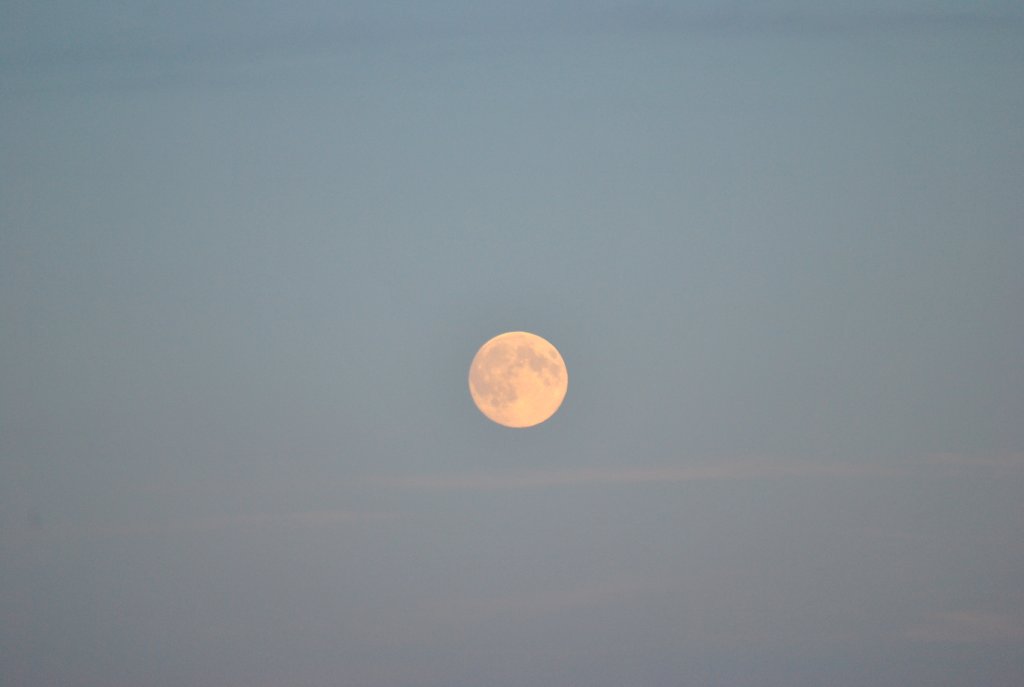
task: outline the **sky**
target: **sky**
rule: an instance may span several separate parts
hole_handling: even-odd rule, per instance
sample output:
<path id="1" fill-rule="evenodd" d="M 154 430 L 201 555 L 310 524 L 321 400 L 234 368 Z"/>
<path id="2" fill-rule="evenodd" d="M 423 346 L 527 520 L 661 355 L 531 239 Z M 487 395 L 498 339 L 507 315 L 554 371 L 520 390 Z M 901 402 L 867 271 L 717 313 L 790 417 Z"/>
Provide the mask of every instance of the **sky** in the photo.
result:
<path id="1" fill-rule="evenodd" d="M 1017 2 L 580 1 L 93 2 L 3 0 L 0 30 L 0 679 L 5 686 L 543 687 L 548 686 L 899 687 L 1024 684 L 1024 114 L 1024 15 Z M 529 430 L 499 427 L 476 411 L 467 388 L 468 365 L 481 343 L 511 329 L 535 332 L 559 348 L 569 371 L 569 394 L 553 418 Z"/>

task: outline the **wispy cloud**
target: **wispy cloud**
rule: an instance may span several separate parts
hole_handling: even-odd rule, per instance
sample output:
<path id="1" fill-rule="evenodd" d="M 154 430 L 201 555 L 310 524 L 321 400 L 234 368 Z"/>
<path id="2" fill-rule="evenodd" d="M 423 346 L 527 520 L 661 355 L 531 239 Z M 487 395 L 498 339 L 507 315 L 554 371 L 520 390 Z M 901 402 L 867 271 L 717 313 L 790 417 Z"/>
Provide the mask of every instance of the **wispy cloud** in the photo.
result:
<path id="1" fill-rule="evenodd" d="M 976 611 L 960 611 L 956 612 L 943 612 L 931 614 L 925 622 L 911 628 L 906 633 L 906 637 L 914 641 L 933 643 L 1013 643 L 1024 642 L 1024 619 L 1003 613 Z"/>
<path id="2" fill-rule="evenodd" d="M 473 491 L 537 489 L 569 487 L 663 484 L 688 482 L 818 477 L 846 478 L 851 477 L 904 476 L 915 470 L 953 468 L 966 469 L 1007 470 L 1024 469 L 1024 454 L 977 455 L 955 454 L 932 454 L 919 459 L 885 464 L 878 462 L 848 462 L 758 458 L 711 461 L 675 466 L 589 467 L 488 472 L 477 471 L 430 474 L 386 474 L 363 478 L 360 483 L 368 486 L 402 490 Z"/>
<path id="3" fill-rule="evenodd" d="M 477 472 L 428 475 L 383 475 L 366 478 L 365 483 L 371 486 L 411 490 L 492 490 L 533 489 L 580 486 L 631 485 L 717 480 L 745 480 L 784 477 L 823 476 L 863 476 L 892 473 L 891 469 L 874 465 L 869 466 L 810 462 L 761 460 L 746 460 L 695 465 L 615 468 L 585 468 L 550 470 L 531 470 L 494 473 Z"/>
<path id="4" fill-rule="evenodd" d="M 926 456 L 922 461 L 932 466 L 972 469 L 1000 469 L 1005 470 L 1024 469 L 1024 453 L 1008 453 L 992 455 L 971 455 L 955 453 L 939 453 Z"/>
<path id="5" fill-rule="evenodd" d="M 466 596 L 450 597 L 425 604 L 421 610 L 434 622 L 462 624 L 480 622 L 495 618 L 510 616 L 535 616 L 561 612 L 572 609 L 599 607 L 631 599 L 644 594 L 665 589 L 663 583 L 645 579 L 620 579 L 588 582 L 570 587 L 520 592 L 503 595 L 472 597 Z"/>
<path id="6" fill-rule="evenodd" d="M 150 66 L 172 64 L 183 66 L 300 55 L 334 53 L 427 40 L 448 43 L 461 37 L 485 36 L 510 38 L 550 34 L 562 36 L 598 31 L 720 34 L 738 32 L 844 33 L 878 31 L 903 32 L 934 28 L 1020 27 L 1024 14 L 1008 3 L 1004 8 L 971 7 L 953 10 L 895 3 L 885 8 L 869 8 L 858 4 L 811 8 L 782 4 L 667 3 L 645 2 L 605 6 L 573 3 L 561 7 L 523 6 L 437 6 L 426 12 L 412 11 L 400 4 L 360 3 L 351 11 L 339 12 L 320 7 L 288 12 L 270 8 L 260 12 L 207 12 L 200 3 L 167 16 L 141 15 L 125 18 L 122 26 L 111 26 L 110 13 L 102 9 L 79 9 L 74 19 L 50 16 L 52 11 L 27 3 L 12 17 L 6 32 L 0 34 L 0 57 L 7 67 L 39 69 L 44 66 L 93 64 Z"/>
<path id="7" fill-rule="evenodd" d="M 936 8 L 904 7 L 894 4 L 887 8 L 869 8 L 855 2 L 846 7 L 800 7 L 754 3 L 748 6 L 725 6 L 669 7 L 656 4 L 612 10 L 602 16 L 614 19 L 621 25 L 661 31 L 689 31 L 710 33 L 739 31 L 752 32 L 846 33 L 876 31 L 911 31 L 937 27 L 962 28 L 1003 26 L 1018 23 L 1023 16 L 1012 9 L 998 10 L 970 7 L 955 11 Z"/>
<path id="8" fill-rule="evenodd" d="M 318 510 L 312 511 L 281 513 L 256 513 L 173 519 L 125 524 L 86 525 L 70 527 L 74 532 L 103 536 L 155 535 L 185 533 L 193 533 L 264 528 L 315 528 L 354 524 L 390 521 L 399 518 L 396 512 L 379 511 Z"/>

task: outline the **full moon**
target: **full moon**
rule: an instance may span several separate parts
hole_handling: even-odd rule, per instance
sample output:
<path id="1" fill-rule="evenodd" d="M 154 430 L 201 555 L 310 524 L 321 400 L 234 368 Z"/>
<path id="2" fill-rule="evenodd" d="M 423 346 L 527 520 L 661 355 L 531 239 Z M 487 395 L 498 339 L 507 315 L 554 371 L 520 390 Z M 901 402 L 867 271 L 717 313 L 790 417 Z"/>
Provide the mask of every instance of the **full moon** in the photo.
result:
<path id="1" fill-rule="evenodd" d="M 470 393 L 478 409 L 491 420 L 506 427 L 519 428 L 534 426 L 550 418 L 559 408 L 566 394 L 568 382 L 567 370 L 559 352 L 550 342 L 532 333 L 518 331 L 501 334 L 484 343 L 471 362 L 468 381 Z"/>

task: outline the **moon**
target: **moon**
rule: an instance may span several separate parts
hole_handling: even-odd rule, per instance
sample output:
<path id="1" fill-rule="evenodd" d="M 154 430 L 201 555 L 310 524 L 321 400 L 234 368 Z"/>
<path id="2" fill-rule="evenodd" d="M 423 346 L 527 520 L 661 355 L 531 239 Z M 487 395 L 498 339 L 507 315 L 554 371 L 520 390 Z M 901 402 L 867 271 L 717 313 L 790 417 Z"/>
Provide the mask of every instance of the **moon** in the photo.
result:
<path id="1" fill-rule="evenodd" d="M 474 357 L 470 367 L 468 383 L 471 396 L 478 409 L 489 419 L 503 426 L 514 428 L 530 427 L 546 421 L 558 410 L 567 392 L 568 372 L 559 351 L 547 340 L 530 332 L 514 331 L 498 335 L 484 343 Z"/>

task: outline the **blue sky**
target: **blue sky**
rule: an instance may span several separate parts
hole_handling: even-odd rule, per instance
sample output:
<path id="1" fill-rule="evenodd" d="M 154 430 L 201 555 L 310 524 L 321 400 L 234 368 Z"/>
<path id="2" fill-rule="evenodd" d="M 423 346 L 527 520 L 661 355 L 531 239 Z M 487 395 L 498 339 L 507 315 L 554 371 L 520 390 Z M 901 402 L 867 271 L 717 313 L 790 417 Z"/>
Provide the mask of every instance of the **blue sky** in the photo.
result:
<path id="1" fill-rule="evenodd" d="M 440 3 L 10 3 L 0 24 L 0 560 L 0 660 L 12 685 L 624 685 L 1020 685 L 1023 661 L 1024 309 L 1021 182 L 1024 178 L 1024 17 L 1014 3 Z M 480 344 L 504 330 L 534 331 L 558 346 L 570 371 L 569 395 L 553 419 L 531 430 L 504 430 L 478 414 L 465 387 L 469 363 Z"/>

